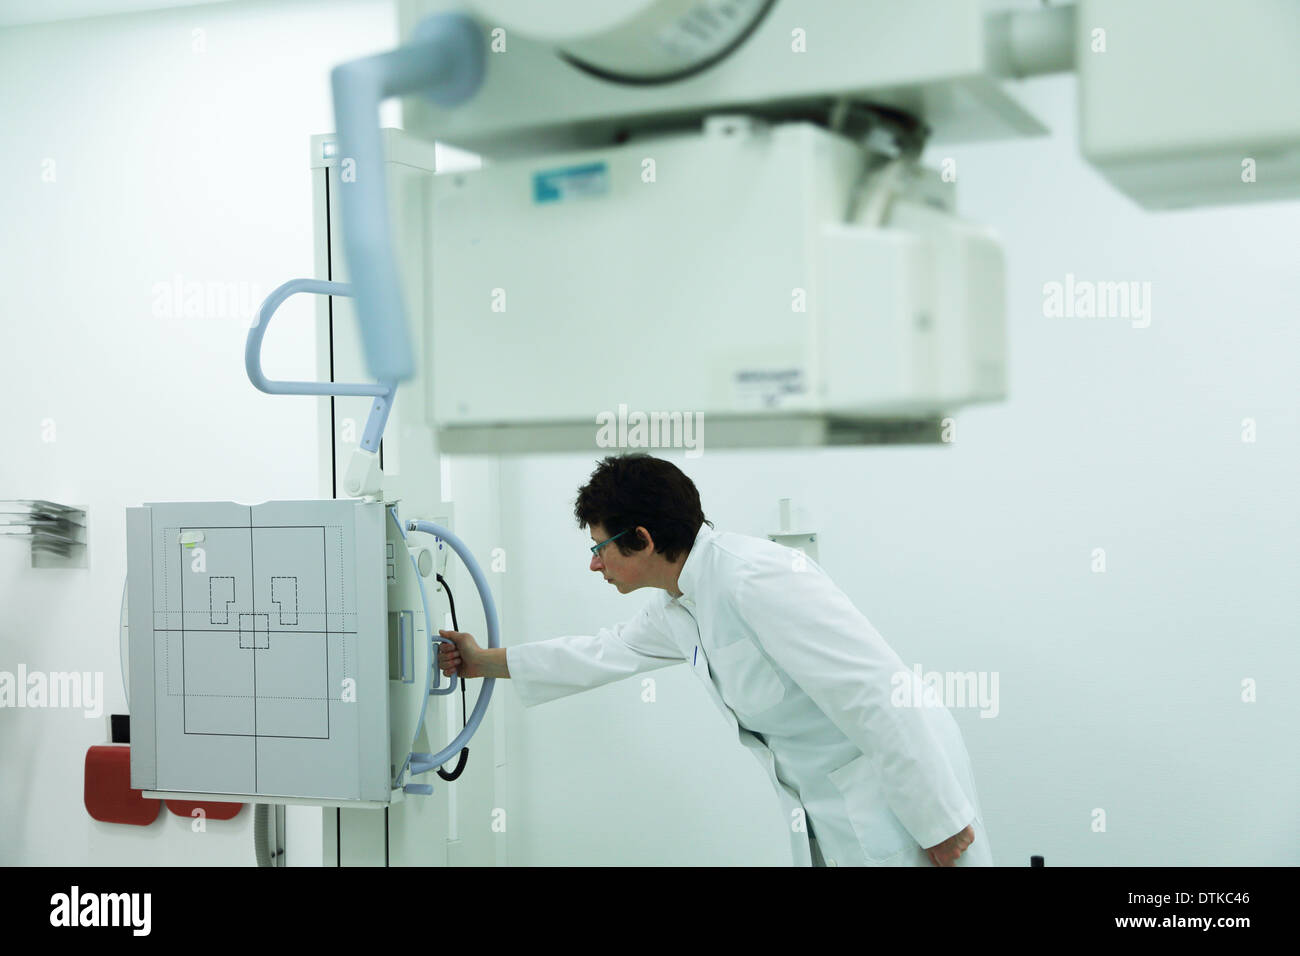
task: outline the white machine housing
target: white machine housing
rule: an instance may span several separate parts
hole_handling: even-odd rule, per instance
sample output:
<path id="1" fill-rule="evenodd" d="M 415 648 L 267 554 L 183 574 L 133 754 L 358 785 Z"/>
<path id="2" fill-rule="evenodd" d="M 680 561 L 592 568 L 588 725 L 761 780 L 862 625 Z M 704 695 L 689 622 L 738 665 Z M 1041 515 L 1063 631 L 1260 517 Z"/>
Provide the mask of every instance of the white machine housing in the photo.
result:
<path id="1" fill-rule="evenodd" d="M 1300 198 L 1300 4 L 1292 0 L 1252 0 L 1230 3 L 1213 0 L 1080 0 L 1076 41 L 1080 143 L 1085 157 L 1118 189 L 1147 210 Z"/>
<path id="2" fill-rule="evenodd" d="M 557 0 L 401 0 L 398 25 L 405 39 L 429 13 L 461 10 L 476 16 L 487 33 L 490 51 L 483 86 L 468 104 L 447 110 L 416 96 L 403 101 L 405 129 L 417 136 L 446 143 L 495 159 L 612 143 L 618 132 L 681 126 L 684 120 L 713 113 L 762 111 L 788 116 L 793 110 L 822 107 L 837 97 L 886 106 L 923 119 L 932 130 L 932 143 L 966 142 L 1045 134 L 1046 128 L 1001 86 L 1010 69 L 997 46 L 989 42 L 986 19 L 989 9 L 1014 4 L 984 0 L 855 0 L 851 3 L 774 0 L 726 56 L 711 66 L 671 82 L 632 84 L 601 78 L 574 65 L 565 54 L 604 66 L 620 61 L 643 70 L 708 7 L 752 8 L 755 3 L 696 0 Z M 680 27 L 665 41 L 666 19 L 676 12 Z M 629 48 L 638 38 L 645 52 L 636 56 Z M 1038 7 L 1036 0 L 1020 0 L 1019 7 Z M 690 51 L 683 51 L 682 63 L 692 63 Z M 594 34 L 580 29 L 585 18 Z M 646 24 L 661 30 L 638 32 Z"/>
<path id="3" fill-rule="evenodd" d="M 127 509 L 129 652 L 132 724 L 131 785 L 153 797 L 378 809 L 404 797 L 397 777 L 413 744 L 422 711 L 431 649 L 417 575 L 423 576 L 432 614 L 445 611 L 446 599 L 433 578 L 439 562 L 428 545 L 404 539 L 382 501 L 339 499 L 240 504 L 232 502 L 167 502 Z M 421 747 L 428 752 L 428 733 L 420 733 Z"/>
<path id="4" fill-rule="evenodd" d="M 698 132 L 636 139 L 617 147 L 492 163 L 478 170 L 436 176 L 432 222 L 433 407 L 445 451 L 478 452 L 597 447 L 598 422 L 641 413 L 707 421 L 708 441 L 720 446 L 795 445 L 897 440 L 940 440 L 935 420 L 963 404 L 1001 399 L 1005 392 L 1004 263 L 992 232 L 953 217 L 953 187 L 933 171 L 914 171 L 901 185 L 884 227 L 845 220 L 865 162 L 857 144 L 809 123 L 766 124 L 741 117 L 713 117 Z"/>

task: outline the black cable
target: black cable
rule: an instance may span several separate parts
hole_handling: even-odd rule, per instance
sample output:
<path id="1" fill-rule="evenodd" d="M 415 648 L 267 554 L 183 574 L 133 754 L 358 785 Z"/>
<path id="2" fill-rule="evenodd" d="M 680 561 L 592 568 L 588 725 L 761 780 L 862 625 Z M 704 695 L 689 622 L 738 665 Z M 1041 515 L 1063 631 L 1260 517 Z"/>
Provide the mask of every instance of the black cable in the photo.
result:
<path id="1" fill-rule="evenodd" d="M 454 781 L 460 776 L 466 765 L 470 749 L 465 745 L 460 753 L 457 765 L 454 770 L 448 772 L 439 767 L 436 772 L 443 780 Z M 459 631 L 452 593 L 446 581 L 440 574 L 435 574 L 436 579 L 447 594 L 454 631 Z M 466 681 L 462 674 L 460 682 L 462 694 L 462 714 L 463 726 L 467 726 Z"/>

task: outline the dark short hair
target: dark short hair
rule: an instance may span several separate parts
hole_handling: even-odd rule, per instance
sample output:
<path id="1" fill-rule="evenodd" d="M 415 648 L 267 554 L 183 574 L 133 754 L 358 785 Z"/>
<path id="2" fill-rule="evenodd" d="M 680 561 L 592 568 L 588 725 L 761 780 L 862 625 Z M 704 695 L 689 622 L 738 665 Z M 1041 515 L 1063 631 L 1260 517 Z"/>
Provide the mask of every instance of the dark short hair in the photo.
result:
<path id="1" fill-rule="evenodd" d="M 713 526 L 704 516 L 698 492 L 690 478 L 670 462 L 641 453 L 607 457 L 600 461 L 587 483 L 579 489 L 574 510 L 580 529 L 599 524 L 611 535 L 642 526 L 650 533 L 656 548 L 669 561 L 675 561 L 680 553 L 689 552 L 703 523 Z M 648 542 L 639 535 L 625 535 L 612 543 L 625 555 L 644 550 Z"/>

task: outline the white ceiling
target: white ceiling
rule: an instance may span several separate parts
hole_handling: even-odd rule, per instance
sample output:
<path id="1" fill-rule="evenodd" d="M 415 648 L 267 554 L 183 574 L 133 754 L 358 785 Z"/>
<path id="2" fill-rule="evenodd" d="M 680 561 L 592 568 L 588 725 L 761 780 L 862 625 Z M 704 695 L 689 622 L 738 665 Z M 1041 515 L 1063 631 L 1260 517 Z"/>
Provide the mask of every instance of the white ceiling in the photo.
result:
<path id="1" fill-rule="evenodd" d="M 0 28 L 27 24 L 191 6 L 213 3 L 215 0 L 0 0 Z"/>

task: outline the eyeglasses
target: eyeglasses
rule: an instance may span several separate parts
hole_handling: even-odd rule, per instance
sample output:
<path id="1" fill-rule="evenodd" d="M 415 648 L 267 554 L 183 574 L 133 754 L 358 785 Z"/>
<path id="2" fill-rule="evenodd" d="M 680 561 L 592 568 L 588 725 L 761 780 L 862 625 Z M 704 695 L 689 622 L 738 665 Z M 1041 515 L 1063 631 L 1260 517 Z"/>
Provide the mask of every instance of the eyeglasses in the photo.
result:
<path id="1" fill-rule="evenodd" d="M 601 548 L 618 537 L 626 533 L 628 529 L 625 530 L 591 547 L 592 556 L 597 556 Z"/>

